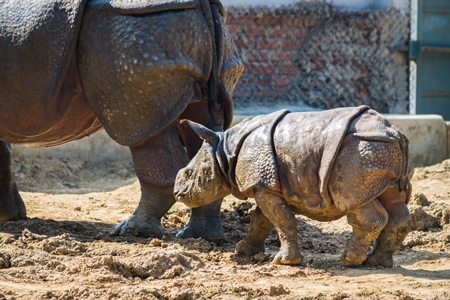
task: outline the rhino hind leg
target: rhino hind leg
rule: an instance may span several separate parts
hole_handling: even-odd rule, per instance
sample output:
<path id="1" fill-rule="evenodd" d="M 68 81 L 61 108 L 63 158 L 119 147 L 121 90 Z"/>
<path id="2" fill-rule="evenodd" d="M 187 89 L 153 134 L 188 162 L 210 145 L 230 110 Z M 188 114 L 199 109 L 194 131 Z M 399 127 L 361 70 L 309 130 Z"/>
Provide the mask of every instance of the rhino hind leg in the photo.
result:
<path id="1" fill-rule="evenodd" d="M 17 186 L 14 180 L 14 176 L 11 165 L 12 161 L 11 154 L 11 147 L 9 143 L 4 142 L 0 141 L 0 221 L 5 221 L 21 219 L 26 219 L 26 210 L 25 205 L 18 191 Z"/>
<path id="2" fill-rule="evenodd" d="M 344 262 L 351 264 L 356 264 L 361 263 L 366 260 L 368 247 L 379 235 L 387 223 L 388 215 L 386 211 L 377 199 L 375 199 L 346 213 L 348 222 L 353 228 L 352 236 L 348 242 L 345 250 L 340 259 Z"/>
<path id="3" fill-rule="evenodd" d="M 406 192 L 399 192 L 398 186 L 395 186 L 386 190 L 382 195 L 378 197 L 388 214 L 388 222 L 382 231 L 377 241 L 377 244 L 374 250 L 364 262 L 364 265 L 373 266 L 393 267 L 393 254 L 400 246 L 411 229 L 411 218 L 406 203 Z M 409 189 L 411 189 L 411 185 L 409 184 Z"/>
<path id="4" fill-rule="evenodd" d="M 298 232 L 297 223 L 293 211 L 289 205 L 282 197 L 270 192 L 262 190 L 255 190 L 255 199 L 257 204 L 263 213 L 274 226 L 278 233 L 281 245 L 279 250 L 272 262 L 273 264 L 294 265 L 300 265 L 303 259 L 298 246 Z"/>
<path id="5" fill-rule="evenodd" d="M 221 206 L 224 198 L 222 198 L 203 206 L 193 208 L 188 224 L 176 234 L 176 237 L 183 238 L 202 238 L 208 241 L 219 243 L 224 242 L 224 232 L 221 217 Z M 205 98 L 199 102 L 190 104 L 179 118 L 182 119 L 188 119 L 204 125 L 205 126 L 215 131 L 222 131 L 223 129 L 221 125 L 214 124 L 211 119 L 208 109 L 207 99 Z M 200 148 L 203 142 L 194 131 L 185 131 L 181 136 L 185 148 L 190 159 L 194 157 Z"/>
<path id="6" fill-rule="evenodd" d="M 223 200 L 221 199 L 206 205 L 192 209 L 191 217 L 187 225 L 181 230 L 176 234 L 176 237 L 185 238 L 202 238 L 208 241 L 220 243 L 224 240 L 224 232 L 220 214 L 222 214 L 220 210 Z"/>
<path id="7" fill-rule="evenodd" d="M 251 216 L 251 220 L 248 229 L 247 234 L 236 246 L 235 251 L 237 254 L 241 254 L 251 256 L 263 252 L 264 254 L 264 242 L 267 237 L 274 226 L 270 221 L 263 213 L 258 206 L 253 212 Z"/>

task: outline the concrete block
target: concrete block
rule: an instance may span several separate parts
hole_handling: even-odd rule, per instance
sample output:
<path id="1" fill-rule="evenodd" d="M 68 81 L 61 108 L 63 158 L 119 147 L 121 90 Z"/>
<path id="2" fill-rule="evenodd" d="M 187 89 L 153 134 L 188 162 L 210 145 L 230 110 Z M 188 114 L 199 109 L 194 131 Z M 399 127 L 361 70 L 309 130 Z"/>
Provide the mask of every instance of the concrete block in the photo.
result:
<path id="1" fill-rule="evenodd" d="M 450 158 L 450 122 L 448 121 L 446 121 L 445 124 L 446 124 L 447 134 L 447 158 Z"/>
<path id="2" fill-rule="evenodd" d="M 12 150 L 12 156 L 17 157 L 59 158 L 70 159 L 79 159 L 87 161 L 95 165 L 96 164 L 109 159 L 117 159 L 122 160 L 131 158 L 131 154 L 128 147 L 123 146 L 117 143 L 107 135 L 106 131 L 102 130 L 90 136 L 75 142 L 72 142 L 59 146 L 47 148 L 30 148 L 17 145 L 13 145 Z"/>

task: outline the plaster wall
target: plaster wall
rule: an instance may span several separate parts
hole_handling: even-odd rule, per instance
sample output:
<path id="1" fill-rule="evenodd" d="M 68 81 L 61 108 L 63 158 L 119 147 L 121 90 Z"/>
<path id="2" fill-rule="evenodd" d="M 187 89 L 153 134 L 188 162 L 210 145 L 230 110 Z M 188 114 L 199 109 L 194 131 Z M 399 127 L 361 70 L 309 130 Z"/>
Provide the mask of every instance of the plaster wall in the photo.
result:
<path id="1" fill-rule="evenodd" d="M 227 27 L 233 37 L 244 64 L 244 72 L 232 96 L 237 110 L 241 111 L 248 110 L 263 106 L 272 107 L 279 105 L 326 109 L 344 106 L 354 106 L 366 104 L 383 113 L 409 113 L 408 58 L 406 53 L 395 50 L 408 44 L 409 36 L 409 11 L 394 8 L 379 10 L 370 9 L 360 10 L 342 10 L 332 5 L 319 1 L 302 1 L 293 5 L 278 7 L 228 7 Z"/>

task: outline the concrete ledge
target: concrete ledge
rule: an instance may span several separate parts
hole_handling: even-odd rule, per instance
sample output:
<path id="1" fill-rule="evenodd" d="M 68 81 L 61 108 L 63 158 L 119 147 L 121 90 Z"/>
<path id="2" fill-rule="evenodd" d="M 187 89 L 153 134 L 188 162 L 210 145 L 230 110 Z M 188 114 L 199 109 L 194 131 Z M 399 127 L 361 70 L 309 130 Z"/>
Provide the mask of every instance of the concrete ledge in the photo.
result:
<path id="1" fill-rule="evenodd" d="M 446 121 L 445 124 L 446 124 L 446 128 L 447 136 L 446 134 L 447 142 L 447 158 L 450 158 L 450 122 Z"/>
<path id="2" fill-rule="evenodd" d="M 449 153 L 450 145 L 450 122 L 445 123 L 441 116 L 437 115 L 393 115 L 385 114 L 390 122 L 401 130 L 410 139 L 410 150 L 413 162 L 417 166 L 425 166 L 439 163 L 450 157 Z M 72 159 L 80 159 L 88 161 L 94 164 L 110 159 L 120 159 L 118 160 L 130 159 L 131 155 L 128 147 L 122 146 L 113 141 L 103 130 L 89 137 L 76 142 L 69 143 L 58 147 L 34 149 L 13 145 L 13 155 L 16 157 L 48 157 Z M 235 115 L 233 125 L 250 116 L 248 115 Z"/>
<path id="3" fill-rule="evenodd" d="M 107 135 L 106 131 L 102 130 L 88 137 L 78 141 L 69 143 L 59 146 L 48 148 L 30 148 L 17 145 L 13 145 L 12 150 L 12 155 L 19 158 L 24 157 L 52 158 L 79 159 L 88 161 L 95 165 L 96 164 L 109 159 L 114 159 L 123 160 L 132 158 L 129 148 L 118 144 Z"/>

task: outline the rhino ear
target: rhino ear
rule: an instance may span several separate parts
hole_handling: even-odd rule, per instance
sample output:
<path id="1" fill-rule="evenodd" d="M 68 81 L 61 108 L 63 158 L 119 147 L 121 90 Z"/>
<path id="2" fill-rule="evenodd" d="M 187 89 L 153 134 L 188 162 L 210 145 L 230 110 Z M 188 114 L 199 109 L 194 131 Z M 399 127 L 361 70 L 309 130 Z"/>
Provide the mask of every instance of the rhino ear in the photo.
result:
<path id="1" fill-rule="evenodd" d="M 180 126 L 183 127 L 188 127 L 194 131 L 202 140 L 205 140 L 210 143 L 214 145 L 218 143 L 219 139 L 220 139 L 218 134 L 206 127 L 198 123 L 185 119 L 180 121 Z"/>

